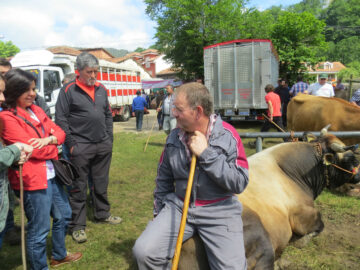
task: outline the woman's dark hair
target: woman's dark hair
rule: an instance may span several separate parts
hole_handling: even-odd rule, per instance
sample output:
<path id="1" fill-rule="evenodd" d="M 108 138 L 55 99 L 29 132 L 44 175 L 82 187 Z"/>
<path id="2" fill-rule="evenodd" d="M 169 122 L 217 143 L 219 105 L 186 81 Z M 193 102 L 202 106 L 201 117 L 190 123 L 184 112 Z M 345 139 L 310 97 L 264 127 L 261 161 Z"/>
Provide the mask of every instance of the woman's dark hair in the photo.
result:
<path id="1" fill-rule="evenodd" d="M 0 81 L 4 81 L 5 82 L 6 81 L 4 76 L 0 73 Z"/>
<path id="2" fill-rule="evenodd" d="M 6 108 L 16 108 L 16 102 L 19 97 L 24 93 L 28 91 L 30 87 L 32 82 L 36 82 L 36 77 L 31 73 L 30 72 L 19 69 L 13 69 L 8 71 L 5 75 L 6 83 L 6 88 L 4 92 L 5 100 L 5 104 L 4 104 Z"/>

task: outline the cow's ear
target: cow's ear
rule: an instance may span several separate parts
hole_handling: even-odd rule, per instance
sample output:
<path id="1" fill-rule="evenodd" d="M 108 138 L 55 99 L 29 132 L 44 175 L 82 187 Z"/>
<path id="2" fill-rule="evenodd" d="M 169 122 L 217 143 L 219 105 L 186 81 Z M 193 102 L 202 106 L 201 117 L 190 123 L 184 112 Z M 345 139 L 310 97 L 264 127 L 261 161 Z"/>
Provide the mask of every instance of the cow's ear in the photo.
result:
<path id="1" fill-rule="evenodd" d="M 333 164 L 335 162 L 335 158 L 333 154 L 329 153 L 325 154 L 323 157 L 323 161 L 324 165 L 328 165 L 326 166 Z"/>
<path id="2" fill-rule="evenodd" d="M 345 151 L 351 150 L 352 152 L 356 152 L 354 151 L 360 146 L 358 144 L 354 144 L 356 145 L 346 146 L 344 148 Z"/>
<path id="3" fill-rule="evenodd" d="M 309 143 L 314 141 L 318 139 L 317 138 L 314 134 L 307 132 L 305 132 L 302 137 L 302 140 L 306 142 L 310 142 Z"/>

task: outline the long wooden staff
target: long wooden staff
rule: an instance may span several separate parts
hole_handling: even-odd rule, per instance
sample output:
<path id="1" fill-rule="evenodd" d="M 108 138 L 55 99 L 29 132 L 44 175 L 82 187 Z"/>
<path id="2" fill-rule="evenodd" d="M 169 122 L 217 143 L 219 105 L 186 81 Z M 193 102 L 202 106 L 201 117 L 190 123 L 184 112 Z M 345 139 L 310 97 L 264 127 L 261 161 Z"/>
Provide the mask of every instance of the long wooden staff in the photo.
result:
<path id="1" fill-rule="evenodd" d="M 191 162 L 190 170 L 187 187 L 184 202 L 183 211 L 180 225 L 179 232 L 176 245 L 175 252 L 172 264 L 172 270 L 177 270 L 180 256 L 183 239 L 187 216 L 190 199 L 193 180 L 196 164 L 196 156 L 193 154 Z"/>
<path id="2" fill-rule="evenodd" d="M 26 264 L 25 242 L 25 233 L 24 214 L 24 196 L 23 177 L 23 165 L 21 164 L 19 165 L 20 185 L 20 198 L 21 218 L 21 243 L 22 257 L 23 269 L 25 270 L 27 269 Z"/>
<path id="3" fill-rule="evenodd" d="M 286 133 L 286 131 L 285 131 L 273 121 L 263 113 L 261 114 L 270 122 L 279 129 L 283 132 Z"/>
<path id="4" fill-rule="evenodd" d="M 152 126 L 151 130 L 148 137 L 144 148 L 144 152 L 146 152 L 147 146 L 149 141 L 154 127 L 156 122 L 157 122 L 157 119 L 155 119 Z M 162 104 L 162 100 L 161 99 L 159 106 L 156 108 L 160 108 Z"/>

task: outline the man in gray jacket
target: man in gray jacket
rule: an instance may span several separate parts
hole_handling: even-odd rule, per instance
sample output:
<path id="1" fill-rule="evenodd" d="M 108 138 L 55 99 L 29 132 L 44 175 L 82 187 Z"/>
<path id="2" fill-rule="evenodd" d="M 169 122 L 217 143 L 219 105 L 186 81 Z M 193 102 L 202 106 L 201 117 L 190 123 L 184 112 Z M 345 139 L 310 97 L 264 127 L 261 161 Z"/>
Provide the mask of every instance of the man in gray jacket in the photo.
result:
<path id="1" fill-rule="evenodd" d="M 170 269 L 179 230 L 192 153 L 197 156 L 197 162 L 184 236 L 184 242 L 197 232 L 204 243 L 211 269 L 246 269 L 246 265 L 241 214 L 242 206 L 234 194 L 243 192 L 248 183 L 248 164 L 240 137 L 235 129 L 227 123 L 222 121 L 220 117 L 213 114 L 213 102 L 208 90 L 205 86 L 199 83 L 187 83 L 177 89 L 174 102 L 173 113 L 177 120 L 178 128 L 174 129 L 169 135 L 159 164 L 154 195 L 154 218 L 148 225 L 136 242 L 133 250 L 139 269 Z"/>

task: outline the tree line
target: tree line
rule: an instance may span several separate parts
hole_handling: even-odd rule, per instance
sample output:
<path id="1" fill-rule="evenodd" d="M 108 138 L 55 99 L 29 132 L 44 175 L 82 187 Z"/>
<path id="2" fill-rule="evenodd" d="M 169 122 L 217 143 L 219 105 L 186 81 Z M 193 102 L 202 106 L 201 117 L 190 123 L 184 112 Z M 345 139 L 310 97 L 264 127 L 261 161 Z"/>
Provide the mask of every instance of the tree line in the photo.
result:
<path id="1" fill-rule="evenodd" d="M 322 0 L 304 0 L 300 3 L 289 6 L 273 6 L 263 11 L 246 7 L 248 1 L 244 0 L 145 0 L 147 7 L 146 11 L 150 18 L 157 22 L 156 34 L 157 42 L 154 47 L 160 50 L 175 66 L 181 70 L 180 76 L 184 79 L 203 78 L 203 48 L 209 45 L 235 39 L 271 39 L 274 46 L 278 53 L 280 62 L 280 76 L 294 82 L 298 73 L 306 71 L 306 65 L 313 65 L 322 61 L 340 61 L 348 67 L 341 75 L 345 79 L 351 75 L 356 76 L 360 75 L 360 45 L 360 0 L 334 0 L 330 1 Z"/>

